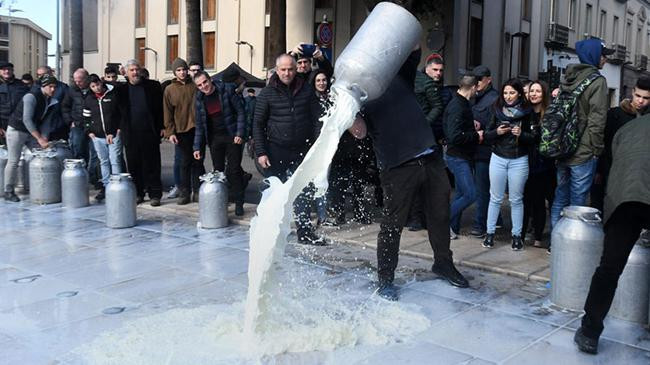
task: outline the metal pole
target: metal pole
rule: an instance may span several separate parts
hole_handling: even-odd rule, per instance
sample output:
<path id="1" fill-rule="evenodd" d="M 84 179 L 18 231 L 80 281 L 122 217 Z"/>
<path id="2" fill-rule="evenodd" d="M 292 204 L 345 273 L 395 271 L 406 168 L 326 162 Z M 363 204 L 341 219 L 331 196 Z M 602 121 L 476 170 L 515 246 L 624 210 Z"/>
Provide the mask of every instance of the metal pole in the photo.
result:
<path id="1" fill-rule="evenodd" d="M 60 0 L 57 0 L 56 11 L 56 29 L 57 27 L 56 36 L 56 73 L 57 77 L 61 78 L 61 68 L 60 45 Z"/>

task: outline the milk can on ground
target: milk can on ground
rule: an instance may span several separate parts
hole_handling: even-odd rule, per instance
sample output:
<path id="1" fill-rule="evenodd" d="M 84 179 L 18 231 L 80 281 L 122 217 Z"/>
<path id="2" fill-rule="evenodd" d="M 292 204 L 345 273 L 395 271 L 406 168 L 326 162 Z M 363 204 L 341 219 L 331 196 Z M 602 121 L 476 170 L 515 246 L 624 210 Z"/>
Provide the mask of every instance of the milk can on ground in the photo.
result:
<path id="1" fill-rule="evenodd" d="M 135 226 L 136 222 L 136 189 L 134 183 L 130 174 L 125 173 L 111 175 L 106 190 L 106 197 L 105 201 L 106 209 L 106 225 L 110 228 L 126 228 Z"/>
<path id="2" fill-rule="evenodd" d="M 61 176 L 62 166 L 56 155 L 55 151 L 48 149 L 35 149 L 33 152 L 33 157 L 29 164 L 29 194 L 31 202 L 37 204 L 51 204 L 61 202 Z"/>
<path id="3" fill-rule="evenodd" d="M 568 206 L 562 210 L 562 217 L 553 229 L 552 235 L 551 274 L 551 300 L 554 304 L 563 308 L 574 310 L 582 310 L 588 293 L 592 277 L 600 261 L 603 249 L 603 242 L 604 236 L 600 212 L 594 208 L 578 206 Z"/>
<path id="4" fill-rule="evenodd" d="M 0 145 L 0 197 L 4 197 L 4 171 L 7 163 L 8 157 L 8 152 L 5 145 Z"/>
<path id="5" fill-rule="evenodd" d="M 83 159 L 64 159 L 64 169 L 61 175 L 62 195 L 62 200 L 63 206 L 70 208 L 77 208 L 84 207 L 89 205 L 88 174 L 85 167 L 85 163 Z"/>
<path id="6" fill-rule="evenodd" d="M 636 244 L 631 252 L 623 272 L 619 279 L 614 299 L 609 313 L 612 317 L 642 324 L 647 324 L 649 319 L 648 312 L 650 297 L 650 248 L 646 248 L 639 244 Z"/>
<path id="7" fill-rule="evenodd" d="M 199 222 L 201 228 L 209 229 L 222 228 L 228 226 L 228 215 L 227 211 L 228 197 L 228 191 L 225 174 L 219 171 L 215 171 L 206 174 L 200 177 L 202 183 L 199 190 Z"/>
<path id="8" fill-rule="evenodd" d="M 21 192 L 27 194 L 29 191 L 29 164 L 33 156 L 31 150 L 24 145 L 18 165 L 18 169 L 15 189 L 17 192 Z"/>

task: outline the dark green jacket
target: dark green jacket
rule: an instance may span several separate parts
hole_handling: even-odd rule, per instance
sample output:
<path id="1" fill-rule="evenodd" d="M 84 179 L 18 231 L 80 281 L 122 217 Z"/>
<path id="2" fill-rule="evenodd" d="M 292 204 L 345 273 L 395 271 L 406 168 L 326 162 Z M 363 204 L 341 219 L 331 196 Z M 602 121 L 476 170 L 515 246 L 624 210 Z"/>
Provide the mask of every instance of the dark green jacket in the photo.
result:
<path id="1" fill-rule="evenodd" d="M 612 165 L 607 186 L 604 209 L 604 222 L 606 223 L 618 206 L 626 202 L 639 202 L 650 205 L 650 142 L 650 115 L 645 115 L 629 122 L 619 129 L 613 138 L 612 147 Z"/>
<path id="2" fill-rule="evenodd" d="M 421 71 L 418 71 L 415 78 L 414 89 L 418 103 L 424 112 L 426 119 L 430 126 L 433 126 L 436 120 L 442 115 L 444 108 L 440 91 L 441 86 L 425 73 Z"/>
<path id="3" fill-rule="evenodd" d="M 578 120 L 584 131 L 578 147 L 574 155 L 563 162 L 568 165 L 572 166 L 581 164 L 595 157 L 599 157 L 602 153 L 604 148 L 604 132 L 609 105 L 608 100 L 608 89 L 606 81 L 604 77 L 600 77 L 593 81 L 581 95 L 578 99 L 577 103 L 578 113 Z M 560 87 L 562 91 L 572 91 L 586 78 L 594 72 L 599 72 L 597 68 L 591 65 L 585 64 L 572 64 L 567 67 L 565 76 Z"/>

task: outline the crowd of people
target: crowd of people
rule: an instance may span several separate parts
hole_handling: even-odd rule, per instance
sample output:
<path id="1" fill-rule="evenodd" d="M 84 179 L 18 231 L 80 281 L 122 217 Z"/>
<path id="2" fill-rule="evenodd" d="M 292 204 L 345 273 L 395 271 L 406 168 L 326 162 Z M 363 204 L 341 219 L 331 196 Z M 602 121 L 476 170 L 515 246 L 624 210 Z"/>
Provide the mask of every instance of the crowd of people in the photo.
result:
<path id="1" fill-rule="evenodd" d="M 602 210 L 608 198 L 607 185 L 613 164 L 613 144 L 618 130 L 650 109 L 650 79 L 639 78 L 631 97 L 610 110 L 606 79 L 599 72 L 612 52 L 596 37 L 575 44 L 579 62 L 568 66 L 560 86 L 552 92 L 544 81 L 509 79 L 496 89 L 490 69 L 483 65 L 461 72 L 455 85 L 443 84 L 444 58 L 438 54 L 429 54 L 420 70 L 421 49 L 414 50 L 382 96 L 365 104 L 351 127 L 341 138 L 329 172 L 329 190 L 324 197 L 314 198 L 315 186 L 307 186 L 293 204 L 297 235 L 300 244 L 325 245 L 327 240 L 317 234 L 311 219 L 313 211 L 318 216 L 317 225 L 339 226 L 348 223 L 348 212 L 356 223 L 371 224 L 373 205 L 384 209 L 377 241 L 379 296 L 397 301 L 400 290 L 393 284 L 402 229 L 426 229 L 434 256 L 433 271 L 458 288 L 470 285 L 453 264 L 450 242 L 462 232 L 462 213 L 475 204 L 470 235 L 480 238 L 485 249 L 494 248 L 496 228 L 502 226 L 501 209 L 506 193 L 510 203 L 511 248 L 518 252 L 528 245 L 550 249 L 550 242 L 543 242 L 548 212 L 551 228 L 558 223 L 562 209 L 569 205 L 592 205 Z M 82 69 L 75 70 L 70 87 L 55 78 L 50 67 L 39 67 L 35 81 L 28 74 L 17 80 L 11 63 L 0 64 L 0 138 L 5 138 L 9 159 L 4 174 L 6 202 L 19 202 L 15 189 L 18 163 L 24 146 L 46 148 L 52 140 L 67 139 L 75 157 L 87 160 L 91 180 L 100 189 L 95 198 L 101 202 L 109 176 L 127 170 L 134 178 L 139 204 L 148 196 L 152 206 L 159 206 L 162 196 L 160 143 L 164 138 L 175 145 L 174 173 L 175 187 L 169 194 L 180 206 L 198 200 L 199 176 L 205 172 L 204 159 L 208 149 L 215 169 L 226 173 L 236 215 L 243 215 L 244 194 L 250 175 L 241 168 L 244 144 L 248 143 L 263 174 L 287 181 L 320 133 L 322 117 L 331 105 L 329 90 L 334 68 L 318 47 L 303 44 L 278 57 L 266 87 L 255 97 L 255 89 L 245 89 L 245 81 L 233 68 L 211 77 L 199 63 L 176 59 L 172 64 L 174 79 L 163 83 L 148 79 L 148 74 L 135 59 L 127 61 L 123 69 L 124 82 L 117 79 L 122 71 L 109 65 L 101 77 Z M 560 110 L 574 110 L 576 129 L 572 150 L 560 158 L 549 158 L 545 117 Z M 604 280 L 617 279 L 626 261 L 619 258 L 598 274 Z M 586 316 L 587 336 L 599 336 L 604 316 Z M 635 217 L 647 207 L 630 207 L 626 213 Z"/>

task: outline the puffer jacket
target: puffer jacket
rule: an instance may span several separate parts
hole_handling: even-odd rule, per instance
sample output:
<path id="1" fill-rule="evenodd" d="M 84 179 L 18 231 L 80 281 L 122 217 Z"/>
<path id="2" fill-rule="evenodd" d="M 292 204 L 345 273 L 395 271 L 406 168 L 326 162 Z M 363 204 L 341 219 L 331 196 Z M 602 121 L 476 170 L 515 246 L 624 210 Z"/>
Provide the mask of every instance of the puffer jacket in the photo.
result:
<path id="1" fill-rule="evenodd" d="M 320 110 L 319 100 L 313 88 L 302 77 L 295 77 L 291 85 L 287 86 L 280 81 L 276 73 L 271 79 L 268 86 L 263 89 L 257 98 L 253 127 L 256 156 L 268 155 L 267 145 L 271 144 L 288 149 L 301 148 L 312 145 L 319 133 L 320 128 L 319 123 Z"/>
<path id="2" fill-rule="evenodd" d="M 225 83 L 219 79 L 213 79 L 212 81 L 220 98 L 222 118 L 229 135 L 233 137 L 238 136 L 244 138 L 245 134 L 246 114 L 244 108 L 244 103 L 240 95 L 235 92 L 236 85 L 232 83 Z M 205 106 L 205 94 L 197 90 L 195 97 L 195 122 L 196 126 L 193 147 L 194 152 L 202 150 L 208 140 L 208 116 Z"/>
<path id="3" fill-rule="evenodd" d="M 116 135 L 122 123 L 119 98 L 113 85 L 106 84 L 106 91 L 100 96 L 93 94 L 85 98 L 84 103 L 83 115 L 85 120 L 85 128 L 88 133 L 92 133 L 97 137 L 104 138 L 108 135 Z"/>
<path id="4" fill-rule="evenodd" d="M 580 126 L 584 131 L 577 149 L 573 156 L 563 161 L 563 163 L 570 166 L 582 164 L 595 157 L 599 157 L 602 153 L 604 148 L 604 132 L 606 121 L 608 106 L 608 90 L 607 83 L 604 77 L 599 77 L 590 84 L 577 100 L 577 108 L 578 122 Z M 560 90 L 571 92 L 586 78 L 593 73 L 599 72 L 597 67 L 586 64 L 569 64 L 564 77 L 560 86 Z"/>
<path id="5" fill-rule="evenodd" d="M 14 111 L 21 102 L 24 95 L 29 92 L 29 87 L 24 84 L 21 80 L 14 78 L 11 80 L 0 83 L 0 128 L 6 130 L 10 119 Z"/>
<path id="6" fill-rule="evenodd" d="M 501 117 L 495 106 L 492 119 L 484 136 L 486 144 L 491 145 L 493 153 L 501 157 L 509 159 L 513 159 L 528 155 L 530 150 L 535 142 L 535 130 L 530 128 L 531 111 L 527 109 L 526 114 L 519 118 L 507 120 L 512 127 L 519 125 L 521 129 L 521 133 L 518 137 L 510 133 L 506 133 L 498 136 L 497 129 L 506 119 Z"/>
<path id="7" fill-rule="evenodd" d="M 61 105 L 61 109 L 64 121 L 69 127 L 73 122 L 82 123 L 84 120 L 83 111 L 86 97 L 92 93 L 89 89 L 81 90 L 78 86 L 74 85 L 69 87 L 68 91 L 63 98 Z"/>

